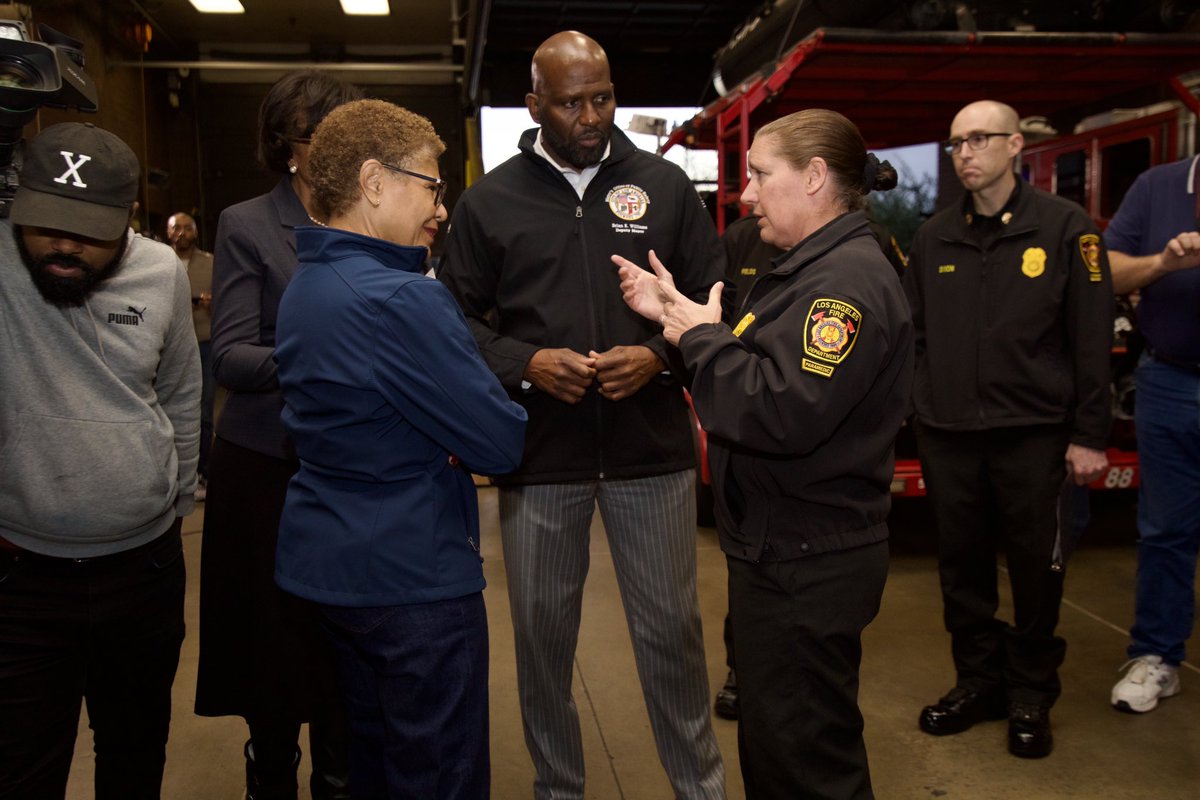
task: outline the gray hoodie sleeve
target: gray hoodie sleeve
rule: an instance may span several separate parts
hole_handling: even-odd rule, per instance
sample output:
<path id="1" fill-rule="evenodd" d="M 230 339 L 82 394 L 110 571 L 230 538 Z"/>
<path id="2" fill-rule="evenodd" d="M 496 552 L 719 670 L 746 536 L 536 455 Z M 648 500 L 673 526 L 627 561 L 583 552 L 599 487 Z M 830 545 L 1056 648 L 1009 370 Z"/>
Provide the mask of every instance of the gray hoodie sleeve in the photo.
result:
<path id="1" fill-rule="evenodd" d="M 193 494 L 196 486 L 200 433 L 200 401 L 202 380 L 199 351 L 192 320 L 189 282 L 185 269 L 176 263 L 173 310 L 170 326 L 164 343 L 154 387 L 160 405 L 172 423 L 178 466 L 177 476 L 179 491 L 175 504 L 177 516 L 185 516 L 195 508 Z"/>

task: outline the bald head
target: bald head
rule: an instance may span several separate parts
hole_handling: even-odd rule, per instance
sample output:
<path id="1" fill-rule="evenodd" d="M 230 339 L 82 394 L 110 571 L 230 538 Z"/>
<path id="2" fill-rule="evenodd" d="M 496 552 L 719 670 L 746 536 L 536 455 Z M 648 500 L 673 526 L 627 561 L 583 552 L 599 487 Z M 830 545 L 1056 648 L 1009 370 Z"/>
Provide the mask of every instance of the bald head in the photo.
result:
<path id="1" fill-rule="evenodd" d="M 959 111 L 951 125 L 951 131 L 963 126 L 958 124 L 968 119 L 977 124 L 983 124 L 989 131 L 1018 133 L 1019 129 L 1019 116 L 1015 109 L 1008 105 L 997 101 L 989 100 L 981 100 L 969 104 Z"/>
<path id="2" fill-rule="evenodd" d="M 957 175 L 964 188 L 973 195 L 974 206 L 978 213 L 990 216 L 998 212 L 1008 200 L 1016 186 L 1015 165 L 1025 142 L 1019 131 L 1019 116 L 1011 106 L 993 100 L 984 100 L 971 103 L 960 110 L 951 123 L 948 143 L 952 149 L 951 158 Z"/>
<path id="3" fill-rule="evenodd" d="M 554 34 L 544 41 L 534 53 L 531 70 L 532 90 L 538 95 L 545 91 L 547 80 L 553 75 L 575 65 L 596 70 L 601 70 L 607 75 L 609 71 L 607 55 L 601 46 L 594 40 L 584 34 L 574 31 L 565 31 Z"/>
<path id="4" fill-rule="evenodd" d="M 540 140 L 552 159 L 560 166 L 580 171 L 597 163 L 604 157 L 609 144 L 616 105 L 607 57 L 598 43 L 581 33 L 568 31 L 556 34 L 545 41 L 534 54 L 532 68 L 532 91 L 526 95 L 526 104 L 532 119 L 541 127 Z"/>

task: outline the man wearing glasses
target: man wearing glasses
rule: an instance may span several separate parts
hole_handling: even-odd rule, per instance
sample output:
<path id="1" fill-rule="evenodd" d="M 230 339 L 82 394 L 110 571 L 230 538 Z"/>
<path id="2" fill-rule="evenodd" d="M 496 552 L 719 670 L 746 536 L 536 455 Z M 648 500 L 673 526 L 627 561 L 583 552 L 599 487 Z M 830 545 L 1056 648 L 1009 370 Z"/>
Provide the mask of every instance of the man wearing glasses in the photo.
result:
<path id="1" fill-rule="evenodd" d="M 934 216 L 916 234 L 905 281 L 916 328 L 915 425 L 923 472 L 939 537 L 939 572 L 956 678 L 953 689 L 919 714 L 920 729 L 935 736 L 960 733 L 979 721 L 1008 718 L 1008 749 L 1014 756 L 1044 758 L 1052 749 L 1049 710 L 1061 692 L 1058 669 L 1065 655 L 1066 643 L 1056 634 L 1065 565 L 1058 532 L 1057 499 L 1068 481 L 1081 486 L 1099 477 L 1108 466 L 1105 451 L 1110 422 L 1109 368 L 1113 307 L 1108 259 L 1095 226 L 1078 205 L 1030 186 L 1013 171 L 1023 145 L 1015 109 L 996 101 L 979 101 L 964 107 L 954 119 L 945 146 L 966 193 L 962 200 Z M 997 619 L 997 552 L 1005 550 L 1015 612 L 1012 624 Z"/>

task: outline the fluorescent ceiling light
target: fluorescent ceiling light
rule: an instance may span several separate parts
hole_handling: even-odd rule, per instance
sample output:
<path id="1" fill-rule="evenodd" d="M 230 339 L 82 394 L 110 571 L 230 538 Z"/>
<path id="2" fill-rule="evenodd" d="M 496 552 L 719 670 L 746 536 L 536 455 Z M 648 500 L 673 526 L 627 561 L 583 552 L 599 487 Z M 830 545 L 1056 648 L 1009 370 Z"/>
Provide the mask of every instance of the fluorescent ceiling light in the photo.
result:
<path id="1" fill-rule="evenodd" d="M 216 13 L 239 14 L 246 12 L 240 0 L 190 0 L 191 4 L 201 13 Z"/>
<path id="2" fill-rule="evenodd" d="M 340 0 L 341 5 L 344 13 L 348 15 L 368 15 L 385 16 L 390 14 L 390 10 L 388 0 Z"/>

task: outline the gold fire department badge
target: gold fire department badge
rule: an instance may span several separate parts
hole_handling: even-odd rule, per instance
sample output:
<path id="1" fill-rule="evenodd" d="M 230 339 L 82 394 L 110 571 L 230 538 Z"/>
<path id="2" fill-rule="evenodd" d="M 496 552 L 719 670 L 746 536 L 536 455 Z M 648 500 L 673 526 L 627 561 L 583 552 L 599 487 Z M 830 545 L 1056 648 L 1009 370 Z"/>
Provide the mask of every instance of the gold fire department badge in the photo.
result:
<path id="1" fill-rule="evenodd" d="M 1034 278 L 1038 277 L 1044 273 L 1047 257 L 1046 251 L 1040 247 L 1032 247 L 1025 250 L 1023 256 L 1023 260 L 1021 268 L 1024 275 L 1030 278 Z"/>

